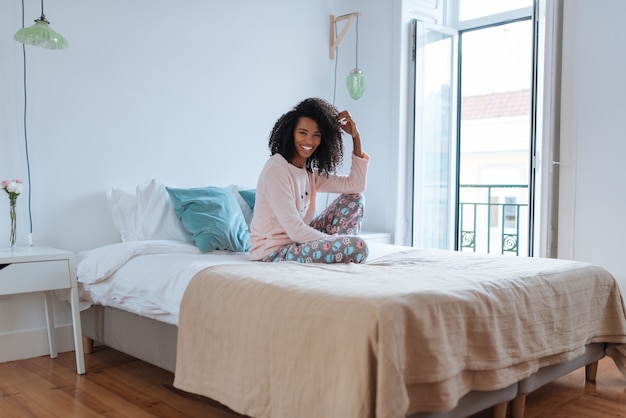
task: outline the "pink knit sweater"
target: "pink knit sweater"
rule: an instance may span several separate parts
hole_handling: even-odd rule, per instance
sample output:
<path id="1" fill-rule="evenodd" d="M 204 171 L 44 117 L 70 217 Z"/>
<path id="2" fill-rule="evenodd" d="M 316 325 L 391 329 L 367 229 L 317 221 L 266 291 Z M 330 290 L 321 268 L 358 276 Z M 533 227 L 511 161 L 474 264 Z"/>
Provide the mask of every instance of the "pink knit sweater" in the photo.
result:
<path id="1" fill-rule="evenodd" d="M 315 214 L 316 192 L 339 193 L 360 193 L 365 191 L 369 156 L 363 152 L 363 159 L 352 154 L 352 162 L 350 174 L 346 176 L 338 175 L 323 176 L 315 172 L 311 173 L 302 168 L 295 167 L 279 154 L 275 154 L 268 159 L 258 179 L 253 219 L 250 226 L 251 239 L 250 260 L 259 260 L 281 246 L 295 242 L 302 243 L 327 238 L 328 235 L 312 228 L 308 224 Z"/>

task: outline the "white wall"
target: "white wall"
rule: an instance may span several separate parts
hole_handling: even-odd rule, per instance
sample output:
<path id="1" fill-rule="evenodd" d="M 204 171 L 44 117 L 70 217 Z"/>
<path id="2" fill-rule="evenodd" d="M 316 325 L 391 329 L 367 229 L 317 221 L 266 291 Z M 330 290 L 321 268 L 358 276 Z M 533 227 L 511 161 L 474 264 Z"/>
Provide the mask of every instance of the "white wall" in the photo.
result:
<path id="1" fill-rule="evenodd" d="M 559 257 L 568 258 L 595 263 L 607 268 L 619 281 L 622 294 L 626 296 L 626 265 L 623 254 L 626 231 L 626 195 L 624 185 L 623 161 L 626 154 L 626 137 L 624 120 L 626 89 L 624 44 L 626 39 L 623 29 L 623 17 L 626 13 L 626 3 L 621 0 L 605 0 L 601 2 L 590 0 L 566 0 L 564 4 L 563 79 L 563 100 L 561 132 L 562 137 L 559 228 Z"/>
<path id="2" fill-rule="evenodd" d="M 133 186 L 152 177 L 182 185 L 228 184 L 233 183 L 253 184 L 268 153 L 265 141 L 275 119 L 304 96 L 328 96 L 329 86 L 326 34 L 328 5 L 308 5 L 304 2 L 274 2 L 270 13 L 260 2 L 246 1 L 236 3 L 189 0 L 183 2 L 165 1 L 49 2 L 45 11 L 54 28 L 66 36 L 72 47 L 58 52 L 27 46 L 29 79 L 29 124 L 32 176 L 34 241 L 77 251 L 117 240 L 101 192 L 112 185 Z M 0 46 L 9 75 L 9 97 L 2 101 L 3 114 L 10 122 L 11 130 L 2 134 L 2 141 L 21 145 L 21 78 L 20 44 L 10 39 L 11 30 L 5 30 Z M 25 176 L 25 162 L 11 158 L 3 162 L 0 177 Z M 26 200 L 20 197 L 19 232 L 22 243 L 26 243 Z M 2 28 L 17 28 L 20 12 L 14 6 L 9 14 L 14 18 Z M 30 2 L 27 18 L 38 16 L 37 2 Z M 7 235 L 7 224 L 0 221 L 0 236 Z"/>
<path id="3" fill-rule="evenodd" d="M 33 243 L 80 251 L 119 240 L 105 202 L 104 190 L 113 186 L 133 187 L 153 177 L 178 186 L 226 185 L 231 184 L 253 185 L 268 155 L 267 138 L 275 120 L 304 97 L 317 96 L 332 101 L 334 64 L 329 58 L 329 16 L 361 11 L 359 65 L 367 76 L 368 86 L 362 100 L 352 101 L 345 88 L 345 78 L 354 65 L 354 27 L 339 45 L 336 106 L 349 109 L 358 121 L 365 149 L 372 156 L 364 229 L 393 233 L 397 148 L 392 129 L 392 45 L 392 4 L 377 1 L 335 0 L 316 2 L 287 0 L 222 2 L 199 0 L 72 1 L 58 0 L 45 2 L 45 12 L 53 28 L 68 38 L 70 49 L 55 51 L 27 46 L 28 126 L 32 187 Z M 22 46 L 11 38 L 21 24 L 21 0 L 0 1 L 0 179 L 27 178 L 22 125 Z M 41 295 L 17 295 L 0 301 L 0 361 L 47 353 Z M 28 243 L 27 188 L 18 201 L 18 245 Z M 71 349 L 69 310 L 64 302 L 55 305 L 57 327 L 67 335 L 60 350 Z M 0 248 L 9 235 L 8 199 L 0 198 Z M 40 15 L 40 2 L 26 0 L 26 26 Z M 22 350 L 27 340 L 31 350 Z M 347 143 L 346 156 L 352 151 Z"/>
<path id="4" fill-rule="evenodd" d="M 306 96 L 319 96 L 332 101 L 334 64 L 328 57 L 328 17 L 361 10 L 359 66 L 365 71 L 369 85 L 360 101 L 350 99 L 345 88 L 345 78 L 354 65 L 354 28 L 340 43 L 336 105 L 353 111 L 363 135 L 364 148 L 373 158 L 369 194 L 386 194 L 394 183 L 387 173 L 392 145 L 391 128 L 391 6 L 374 2 L 336 1 L 337 5 L 288 1 L 261 3 L 250 0 L 209 4 L 199 0 L 150 2 L 146 1 L 73 2 L 62 0 L 46 3 L 46 14 L 55 29 L 67 36 L 71 47 L 58 52 L 27 46 L 29 142 L 32 173 L 32 200 L 35 244 L 54 245 L 76 251 L 118 240 L 104 205 L 103 190 L 114 185 L 133 186 L 152 177 L 182 185 L 254 183 L 267 154 L 266 140 L 275 118 Z M 20 24 L 19 0 L 0 5 L 2 24 L 0 43 L 2 82 L 0 141 L 9 152 L 0 155 L 0 178 L 26 177 L 22 132 L 22 81 L 21 45 L 10 38 Z M 368 229 L 389 230 L 394 221 L 387 216 L 392 204 L 378 198 L 372 199 L 365 222 Z M 27 242 L 26 194 L 18 200 L 18 238 L 21 245 Z M 27 2 L 26 25 L 39 15 L 39 2 Z M 0 237 L 8 234 L 8 222 L 0 222 Z"/>

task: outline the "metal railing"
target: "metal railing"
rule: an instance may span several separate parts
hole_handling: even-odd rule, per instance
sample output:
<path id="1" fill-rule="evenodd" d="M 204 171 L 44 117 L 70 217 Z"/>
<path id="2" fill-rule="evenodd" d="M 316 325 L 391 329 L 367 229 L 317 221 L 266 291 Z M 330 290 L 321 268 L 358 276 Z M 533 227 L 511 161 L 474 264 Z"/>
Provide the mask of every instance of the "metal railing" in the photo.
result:
<path id="1" fill-rule="evenodd" d="M 466 251 L 508 254 L 520 255 L 520 250 L 528 241 L 528 185 L 474 184 L 460 185 L 459 208 L 459 250 Z"/>

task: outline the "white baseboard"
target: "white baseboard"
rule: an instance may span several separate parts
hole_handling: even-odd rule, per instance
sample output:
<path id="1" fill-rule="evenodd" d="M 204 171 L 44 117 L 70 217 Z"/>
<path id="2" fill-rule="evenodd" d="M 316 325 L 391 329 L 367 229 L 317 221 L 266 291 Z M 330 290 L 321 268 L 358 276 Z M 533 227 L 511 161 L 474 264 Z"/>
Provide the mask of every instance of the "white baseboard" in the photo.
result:
<path id="1" fill-rule="evenodd" d="M 49 350 L 47 328 L 36 329 L 9 333 L 0 334 L 0 363 L 29 358 L 38 357 L 50 354 Z M 73 332 L 73 328 L 71 324 L 55 327 L 56 336 L 57 352 L 60 353 L 70 351 L 74 351 Z"/>

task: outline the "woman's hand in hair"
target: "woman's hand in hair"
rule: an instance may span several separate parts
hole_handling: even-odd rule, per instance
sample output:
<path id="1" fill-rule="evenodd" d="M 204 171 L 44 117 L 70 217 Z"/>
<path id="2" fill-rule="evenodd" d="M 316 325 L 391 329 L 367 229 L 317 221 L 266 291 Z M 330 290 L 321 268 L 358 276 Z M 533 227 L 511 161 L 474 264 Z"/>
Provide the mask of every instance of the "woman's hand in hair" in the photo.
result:
<path id="1" fill-rule="evenodd" d="M 341 127 L 344 131 L 353 137 L 359 137 L 359 134 L 356 123 L 353 119 L 350 113 L 346 110 L 343 111 L 338 114 L 338 120 Z"/>
<path id="2" fill-rule="evenodd" d="M 338 121 L 343 131 L 352 136 L 353 140 L 353 153 L 358 157 L 362 158 L 363 154 L 361 148 L 360 134 L 359 133 L 356 122 L 353 119 L 350 113 L 346 109 L 338 114 Z"/>

